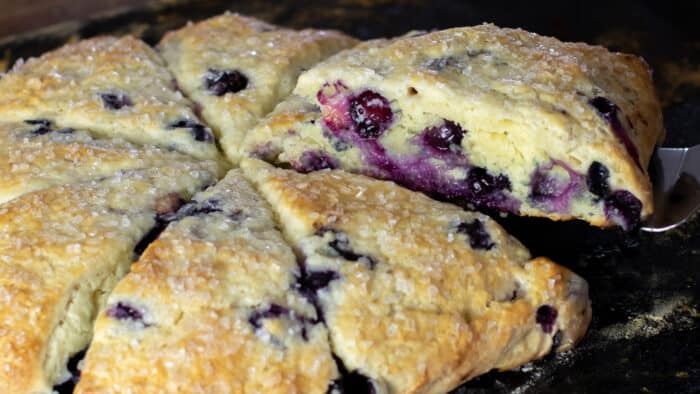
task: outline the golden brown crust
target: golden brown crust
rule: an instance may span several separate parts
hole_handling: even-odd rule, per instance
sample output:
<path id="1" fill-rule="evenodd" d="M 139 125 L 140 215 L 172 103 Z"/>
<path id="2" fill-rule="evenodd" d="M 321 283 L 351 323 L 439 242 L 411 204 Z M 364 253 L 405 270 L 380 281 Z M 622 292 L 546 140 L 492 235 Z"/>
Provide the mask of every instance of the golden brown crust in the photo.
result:
<path id="1" fill-rule="evenodd" d="M 3 391 L 9 393 L 50 392 L 52 386 L 65 376 L 65 364 L 70 356 L 87 345 L 91 334 L 91 322 L 105 295 L 126 271 L 133 257 L 133 247 L 154 224 L 155 208 L 158 200 L 175 192 L 185 198 L 202 185 L 213 181 L 213 173 L 184 164 L 176 167 L 129 172 L 99 181 L 55 187 L 23 195 L 0 206 L 0 330 L 3 334 L 0 338 L 0 381 L 4 382 Z"/>
<path id="2" fill-rule="evenodd" d="M 121 137 L 134 142 L 150 144 L 166 148 L 173 148 L 202 159 L 217 159 L 219 155 L 210 131 L 202 126 L 201 130 L 173 126 L 180 121 L 199 122 L 192 109 L 192 103 L 175 90 L 171 76 L 156 53 L 143 42 L 129 36 L 120 38 L 103 36 L 77 42 L 17 64 L 0 81 L 0 117 L 5 121 L 21 122 L 33 119 L 47 119 L 54 122 L 59 128 L 69 127 L 87 130 L 112 137 Z M 103 95 L 114 95 L 105 100 Z"/>
<path id="3" fill-rule="evenodd" d="M 118 303 L 127 304 L 143 312 L 143 321 L 119 320 L 105 312 L 98 320 L 95 337 L 86 357 L 77 393 L 121 393 L 125 392 L 156 393 L 324 393 L 338 374 L 329 349 L 327 330 L 319 324 L 313 307 L 293 290 L 299 271 L 294 254 L 277 231 L 269 208 L 236 169 L 219 184 L 195 196 L 193 203 L 182 208 L 178 219 L 147 250 L 109 297 L 108 310 Z M 287 309 L 279 316 L 254 319 L 254 315 L 271 309 L 272 305 Z"/>
<path id="4" fill-rule="evenodd" d="M 335 272 L 337 277 L 317 294 L 330 333 L 333 350 L 351 371 L 355 369 L 373 379 L 377 388 L 385 387 L 389 392 L 412 393 L 446 392 L 462 382 L 494 368 L 509 369 L 550 353 L 554 336 L 560 331 L 561 350 L 569 348 L 583 336 L 590 320 L 591 311 L 585 280 L 544 258 L 530 259 L 528 251 L 486 216 L 435 201 L 392 184 L 340 171 L 319 171 L 306 175 L 275 169 L 258 161 L 244 160 L 241 166 L 276 210 L 286 235 L 304 257 L 307 272 Z M 459 230 L 479 221 L 491 247 L 469 247 L 473 237 Z M 545 306 L 553 308 L 558 314 L 547 329 L 537 322 L 538 311 Z"/>
<path id="5" fill-rule="evenodd" d="M 159 167 L 175 163 L 195 163 L 193 159 L 186 155 L 154 147 L 140 147 L 120 139 L 96 139 L 83 130 L 58 129 L 51 125 L 33 125 L 22 123 L 2 123 L 0 127 L 0 204 L 26 193 L 58 185 L 87 181 L 109 176 L 121 170 Z M 223 167 L 215 162 L 200 163 L 201 167 L 208 166 L 212 173 L 222 176 Z"/>
<path id="6" fill-rule="evenodd" d="M 354 45 L 357 41 L 337 31 L 306 29 L 299 31 L 278 27 L 250 17 L 227 13 L 167 33 L 159 45 L 159 49 L 184 92 L 202 106 L 202 115 L 217 133 L 222 147 L 230 160 L 237 162 L 240 156 L 239 145 L 249 129 L 279 101 L 291 92 L 301 71 L 341 49 Z M 217 95 L 207 89 L 205 79 L 212 74 L 212 69 L 221 72 L 234 70 L 241 73 L 248 81 L 241 91 Z"/>

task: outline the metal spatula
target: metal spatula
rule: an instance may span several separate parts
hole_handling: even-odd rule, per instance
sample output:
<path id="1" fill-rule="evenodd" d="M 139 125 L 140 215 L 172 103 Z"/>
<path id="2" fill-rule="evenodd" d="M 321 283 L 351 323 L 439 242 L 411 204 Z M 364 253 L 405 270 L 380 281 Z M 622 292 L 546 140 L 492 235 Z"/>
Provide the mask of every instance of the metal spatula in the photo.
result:
<path id="1" fill-rule="evenodd" d="M 680 148 L 657 148 L 656 156 L 652 164 L 656 176 L 653 177 L 655 210 L 652 216 L 648 218 L 641 228 L 645 232 L 663 232 L 679 226 L 688 220 L 700 207 L 700 144 L 692 147 Z"/>

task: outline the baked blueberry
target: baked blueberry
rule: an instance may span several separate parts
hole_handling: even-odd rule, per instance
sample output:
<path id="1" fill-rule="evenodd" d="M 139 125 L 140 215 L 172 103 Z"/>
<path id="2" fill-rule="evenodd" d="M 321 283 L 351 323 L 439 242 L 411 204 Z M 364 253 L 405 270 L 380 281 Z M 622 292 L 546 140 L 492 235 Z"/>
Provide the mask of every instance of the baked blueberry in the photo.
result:
<path id="1" fill-rule="evenodd" d="M 641 201 L 628 191 L 624 190 L 618 190 L 605 197 L 604 202 L 604 209 L 606 217 L 610 220 L 622 226 L 624 230 L 631 230 L 639 226 L 641 219 L 641 213 L 642 205 Z"/>
<path id="2" fill-rule="evenodd" d="M 492 249 L 495 245 L 486 229 L 485 229 L 482 221 L 476 219 L 471 222 L 462 222 L 457 227 L 457 232 L 465 234 L 468 236 L 470 246 L 474 249 L 479 249 L 488 250 Z"/>
<path id="3" fill-rule="evenodd" d="M 74 389 L 80 379 L 81 371 L 79 367 L 80 362 L 82 361 L 85 356 L 87 348 L 75 354 L 68 360 L 67 365 L 67 369 L 70 375 L 70 378 L 60 384 L 53 387 L 53 390 L 59 394 L 69 394 L 74 392 Z"/>
<path id="4" fill-rule="evenodd" d="M 618 140 L 623 144 L 628 153 L 633 159 L 639 168 L 641 169 L 641 165 L 639 159 L 639 155 L 636 147 L 630 138 L 627 131 L 620 121 L 619 114 L 620 110 L 617 105 L 604 97 L 598 96 L 588 101 L 595 108 L 601 117 L 609 123 L 613 132 Z"/>
<path id="5" fill-rule="evenodd" d="M 456 123 L 449 120 L 444 120 L 444 122 L 440 125 L 427 128 L 421 132 L 421 139 L 424 144 L 438 151 L 445 151 L 461 149 L 461 142 L 466 131 L 463 129 Z"/>
<path id="6" fill-rule="evenodd" d="M 179 120 L 170 124 L 168 127 L 169 129 L 184 128 L 190 129 L 191 132 L 196 141 L 207 142 L 214 142 L 214 138 L 212 134 L 207 127 L 200 123 L 196 121 L 188 119 L 183 120 Z"/>
<path id="7" fill-rule="evenodd" d="M 30 119 L 23 122 L 30 125 L 37 126 L 30 133 L 35 136 L 38 135 L 42 135 L 48 133 L 52 131 L 52 122 L 47 119 Z"/>
<path id="8" fill-rule="evenodd" d="M 145 324 L 143 320 L 143 312 L 137 308 L 128 304 L 128 303 L 120 301 L 108 308 L 106 312 L 106 316 L 120 320 L 128 320 L 143 323 Z"/>
<path id="9" fill-rule="evenodd" d="M 114 110 L 119 110 L 125 107 L 133 106 L 133 103 L 129 96 L 123 93 L 101 93 L 100 96 L 104 105 L 107 109 Z"/>
<path id="10" fill-rule="evenodd" d="M 339 165 L 336 159 L 333 158 L 324 151 L 306 151 L 300 156 L 299 160 L 291 163 L 292 167 L 297 171 L 303 173 L 307 173 L 324 169 L 333 169 L 338 168 Z"/>
<path id="11" fill-rule="evenodd" d="M 389 126 L 393 118 L 393 114 L 389 102 L 385 97 L 378 93 L 370 90 L 366 90 L 350 99 L 349 106 L 350 116 L 354 124 L 356 132 L 361 138 L 370 139 L 374 139 L 380 136 Z"/>
<path id="12" fill-rule="evenodd" d="M 216 96 L 222 96 L 228 93 L 236 93 L 245 89 L 248 85 L 248 79 L 240 70 L 223 70 L 209 69 L 204 82 L 206 89 L 212 94 Z"/>
<path id="13" fill-rule="evenodd" d="M 593 194 L 599 197 L 604 197 L 609 194 L 610 191 L 608 181 L 610 174 L 607 167 L 599 162 L 595 161 L 589 166 L 587 173 L 586 183 L 589 191 Z"/>
<path id="14" fill-rule="evenodd" d="M 506 175 L 500 174 L 496 176 L 489 174 L 485 168 L 481 167 L 474 167 L 469 172 L 466 181 L 468 189 L 465 195 L 468 201 L 479 207 L 494 208 L 499 209 L 507 199 L 503 191 L 511 191 L 511 185 L 510 181 Z"/>
<path id="15" fill-rule="evenodd" d="M 537 309 L 536 314 L 536 322 L 541 325 L 542 328 L 545 333 L 551 333 L 555 324 L 558 314 L 557 309 L 549 305 L 542 305 Z"/>

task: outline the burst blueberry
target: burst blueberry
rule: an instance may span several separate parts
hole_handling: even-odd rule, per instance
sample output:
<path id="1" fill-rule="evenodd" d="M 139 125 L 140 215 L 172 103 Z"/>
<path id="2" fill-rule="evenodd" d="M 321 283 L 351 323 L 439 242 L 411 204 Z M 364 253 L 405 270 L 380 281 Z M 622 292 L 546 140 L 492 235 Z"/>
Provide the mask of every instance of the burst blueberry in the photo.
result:
<path id="1" fill-rule="evenodd" d="M 216 96 L 222 96 L 228 93 L 237 93 L 248 87 L 248 79 L 243 73 L 238 70 L 223 70 L 209 69 L 208 73 L 205 77 L 205 87 L 210 93 Z"/>
<path id="2" fill-rule="evenodd" d="M 366 90 L 351 98 L 349 105 L 350 116 L 360 137 L 366 139 L 375 139 L 381 135 L 389 126 L 393 119 L 393 114 L 388 100 L 378 93 L 370 90 Z"/>
<path id="3" fill-rule="evenodd" d="M 511 191 L 511 184 L 507 176 L 500 174 L 496 176 L 489 174 L 485 168 L 481 167 L 475 167 L 470 170 L 466 180 L 468 189 L 465 196 L 470 202 L 477 206 L 489 208 L 499 208 L 501 204 L 506 198 L 504 191 Z"/>
<path id="4" fill-rule="evenodd" d="M 188 119 L 179 120 L 168 125 L 168 129 L 185 128 L 189 129 L 196 141 L 206 142 L 210 143 L 214 141 L 213 136 L 206 126 L 196 121 Z"/>
<path id="5" fill-rule="evenodd" d="M 620 225 L 625 230 L 631 230 L 639 226 L 641 219 L 641 213 L 642 205 L 641 201 L 628 191 L 624 190 L 619 190 L 609 194 L 604 200 L 604 211 L 607 219 Z"/>
<path id="6" fill-rule="evenodd" d="M 329 270 L 325 270 L 323 271 L 314 271 L 304 272 L 298 280 L 297 285 L 297 290 L 309 300 L 316 305 L 319 291 L 329 286 L 330 282 L 341 278 L 337 272 Z"/>
<path id="7" fill-rule="evenodd" d="M 439 151 L 449 151 L 452 149 L 460 149 L 463 137 L 466 131 L 460 127 L 460 125 L 449 120 L 444 120 L 444 122 L 440 125 L 427 128 L 421 133 L 421 139 L 424 144 L 433 148 Z"/>
<path id="8" fill-rule="evenodd" d="M 326 152 L 320 151 L 304 151 L 297 161 L 293 161 L 291 164 L 296 171 L 303 173 L 308 173 L 324 169 L 334 169 L 339 167 L 338 161 L 330 156 Z"/>
<path id="9" fill-rule="evenodd" d="M 132 306 L 127 303 L 123 302 L 118 302 L 109 308 L 106 312 L 106 316 L 120 320 L 128 320 L 143 323 L 143 312 L 137 308 Z"/>
<path id="10" fill-rule="evenodd" d="M 52 121 L 45 119 L 30 119 L 23 122 L 30 125 L 37 126 L 30 133 L 35 136 L 42 135 L 48 133 L 52 131 Z"/>
<path id="11" fill-rule="evenodd" d="M 609 123 L 614 134 L 620 143 L 624 146 L 628 153 L 633 159 L 638 167 L 641 169 L 641 165 L 637 149 L 633 142 L 629 136 L 627 131 L 620 121 L 619 114 L 620 110 L 618 106 L 606 98 L 604 97 L 598 96 L 589 100 L 589 104 L 595 108 L 599 115 Z"/>

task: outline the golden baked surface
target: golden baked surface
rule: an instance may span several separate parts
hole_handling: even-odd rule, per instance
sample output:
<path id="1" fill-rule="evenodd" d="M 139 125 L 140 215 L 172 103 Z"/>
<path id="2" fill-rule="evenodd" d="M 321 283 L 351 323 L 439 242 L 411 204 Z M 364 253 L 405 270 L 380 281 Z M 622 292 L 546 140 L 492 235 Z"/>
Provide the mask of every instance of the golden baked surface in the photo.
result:
<path id="1" fill-rule="evenodd" d="M 277 230 L 270 209 L 237 170 L 233 170 L 219 184 L 195 196 L 193 202 L 182 207 L 161 237 L 149 246 L 139 261 L 109 297 L 107 309 L 98 319 L 95 336 L 85 360 L 77 393 L 310 393 L 325 394 L 330 381 L 337 377 L 325 327 L 317 321 L 315 310 L 301 295 L 292 290 L 300 273 L 294 254 Z"/>
<path id="2" fill-rule="evenodd" d="M 467 212 L 448 204 L 440 203 L 391 183 L 338 171 L 320 171 L 305 175 L 291 171 L 275 169 L 259 161 L 243 161 L 243 168 L 275 210 L 285 235 L 303 258 L 302 292 L 321 310 L 330 334 L 332 349 L 347 369 L 367 377 L 377 392 L 416 393 L 439 393 L 448 391 L 464 381 L 493 369 L 509 369 L 548 354 L 552 349 L 553 338 L 557 336 L 561 349 L 567 349 L 583 337 L 591 315 L 586 282 L 582 278 L 544 258 L 531 259 L 527 250 L 485 215 Z"/>
<path id="3" fill-rule="evenodd" d="M 204 159 L 215 159 L 219 156 L 211 130 L 200 123 L 192 109 L 192 103 L 174 88 L 172 77 L 155 51 L 141 41 L 129 36 L 120 38 L 105 36 L 80 41 L 17 64 L 0 81 L 0 120 L 5 121 L 22 122 L 28 120 L 50 120 L 60 128 L 86 129 L 104 136 L 119 137 L 135 142 L 173 149 Z"/>
<path id="4" fill-rule="evenodd" d="M 35 124 L 19 123 L 0 123 L 0 204 L 26 193 L 58 185 L 87 181 L 112 175 L 120 170 L 159 167 L 174 163 L 195 163 L 194 159 L 186 155 L 156 147 L 140 146 L 127 142 L 122 139 L 97 139 L 85 131 L 67 128 L 59 129 L 46 120 Z M 213 173 L 219 175 L 224 171 L 217 162 L 211 161 L 199 165 L 205 166 Z"/>
<path id="5" fill-rule="evenodd" d="M 475 206 L 555 219 L 580 218 L 600 227 L 617 224 L 629 229 L 653 211 L 651 188 L 646 170 L 654 145 L 663 135 L 661 113 L 648 68 L 641 58 L 581 43 L 567 43 L 521 30 L 484 25 L 419 34 L 415 33 L 395 39 L 371 41 L 332 56 L 301 75 L 293 95 L 247 135 L 243 151 L 276 163 L 288 163 L 304 173 L 319 168 L 336 167 L 396 181 L 412 189 L 470 200 Z"/>
<path id="6" fill-rule="evenodd" d="M 292 91 L 300 72 L 332 54 L 356 43 L 354 39 L 335 31 L 307 29 L 298 31 L 275 26 L 256 19 L 235 14 L 226 13 L 166 34 L 159 46 L 160 51 L 184 92 L 201 106 L 202 116 L 217 133 L 221 146 L 229 159 L 236 163 L 239 159 L 239 145 L 250 128 L 278 102 Z"/>
<path id="7" fill-rule="evenodd" d="M 70 377 L 65 368 L 68 358 L 87 346 L 91 338 L 93 320 L 113 286 L 127 272 L 134 257 L 134 247 L 154 225 L 156 214 L 169 212 L 180 198 L 186 199 L 203 186 L 214 181 L 214 174 L 191 165 L 184 164 L 163 168 L 137 171 L 126 171 L 102 180 L 51 188 L 23 195 L 0 206 L 0 333 L 0 378 L 5 393 L 50 393 L 52 386 Z"/>

